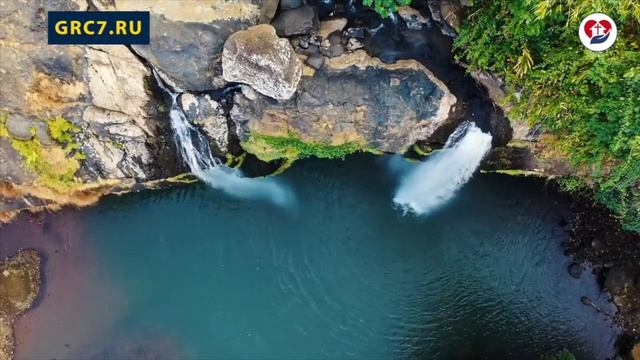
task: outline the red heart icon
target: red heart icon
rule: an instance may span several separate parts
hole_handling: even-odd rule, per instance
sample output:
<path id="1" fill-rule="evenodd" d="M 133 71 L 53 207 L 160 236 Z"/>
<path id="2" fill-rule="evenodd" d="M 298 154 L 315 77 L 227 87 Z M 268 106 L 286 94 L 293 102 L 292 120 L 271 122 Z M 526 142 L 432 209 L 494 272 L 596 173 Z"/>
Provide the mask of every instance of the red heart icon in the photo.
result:
<path id="1" fill-rule="evenodd" d="M 586 35 L 590 38 L 597 35 L 604 35 L 608 34 L 612 27 L 611 23 L 605 19 L 598 21 L 594 20 L 590 20 L 585 23 L 583 28 Z"/>

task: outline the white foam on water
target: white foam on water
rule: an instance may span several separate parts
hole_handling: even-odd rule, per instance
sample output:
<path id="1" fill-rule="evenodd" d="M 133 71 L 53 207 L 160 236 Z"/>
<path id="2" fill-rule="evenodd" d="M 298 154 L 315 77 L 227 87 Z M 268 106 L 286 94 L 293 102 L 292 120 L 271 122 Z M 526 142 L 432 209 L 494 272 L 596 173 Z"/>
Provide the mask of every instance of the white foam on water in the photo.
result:
<path id="1" fill-rule="evenodd" d="M 474 123 L 466 122 L 457 128 L 449 138 L 444 148 L 440 151 L 430 156 L 423 162 L 402 174 L 400 184 L 392 201 L 406 213 L 413 213 L 417 215 L 427 215 L 451 200 L 462 186 L 469 181 L 480 164 L 481 160 L 491 148 L 492 135 L 482 132 Z"/>
<path id="2" fill-rule="evenodd" d="M 291 190 L 273 178 L 249 178 L 244 176 L 240 170 L 227 167 L 212 155 L 207 138 L 192 124 L 186 118 L 182 110 L 177 104 L 177 95 L 164 86 L 158 76 L 154 73 L 161 87 L 171 96 L 170 119 L 175 138 L 181 157 L 186 163 L 193 174 L 210 186 L 237 198 L 267 200 L 281 206 L 287 206 L 295 204 L 295 196 Z"/>

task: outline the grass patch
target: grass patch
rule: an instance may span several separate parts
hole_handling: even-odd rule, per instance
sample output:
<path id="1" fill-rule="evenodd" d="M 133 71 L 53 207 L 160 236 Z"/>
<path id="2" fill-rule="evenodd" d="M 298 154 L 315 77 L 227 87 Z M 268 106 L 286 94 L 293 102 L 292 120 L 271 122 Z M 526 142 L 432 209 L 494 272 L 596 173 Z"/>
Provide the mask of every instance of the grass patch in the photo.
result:
<path id="1" fill-rule="evenodd" d="M 85 157 L 83 153 L 77 150 L 80 146 L 79 142 L 75 141 L 75 135 L 81 129 L 62 117 L 57 117 L 43 120 L 47 125 L 50 136 L 59 144 L 48 146 L 42 145 L 36 136 L 29 140 L 22 140 L 11 137 L 7 130 L 6 125 L 8 114 L 0 114 L 0 136 L 10 138 L 12 146 L 24 160 L 24 164 L 38 176 L 35 183 L 52 189 L 60 193 L 68 192 L 81 183 L 74 177 Z M 35 126 L 31 133 L 35 135 Z"/>
<path id="2" fill-rule="evenodd" d="M 279 159 L 286 159 L 291 162 L 297 159 L 301 159 L 309 157 L 313 157 L 331 159 L 343 159 L 347 155 L 359 152 L 374 152 L 362 144 L 353 142 L 337 145 L 333 145 L 325 143 L 306 142 L 301 140 L 296 134 L 291 133 L 286 137 L 280 137 L 254 133 L 250 135 L 249 139 L 241 143 L 242 148 L 246 151 L 253 154 L 261 160 L 267 162 Z"/>

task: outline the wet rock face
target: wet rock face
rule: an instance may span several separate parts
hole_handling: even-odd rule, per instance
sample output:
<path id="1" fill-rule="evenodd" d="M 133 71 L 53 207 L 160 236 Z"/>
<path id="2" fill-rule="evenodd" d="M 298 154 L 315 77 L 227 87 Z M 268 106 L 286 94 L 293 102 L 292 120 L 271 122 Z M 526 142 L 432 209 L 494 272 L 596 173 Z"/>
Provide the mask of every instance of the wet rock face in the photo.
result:
<path id="1" fill-rule="evenodd" d="M 223 75 L 225 80 L 231 82 L 238 82 L 247 84 L 260 93 L 275 99 L 284 100 L 291 98 L 302 75 L 303 66 L 288 40 L 277 38 L 275 30 L 271 25 L 262 24 L 250 28 L 244 31 L 239 31 L 228 38 L 225 44 L 222 57 Z"/>
<path id="2" fill-rule="evenodd" d="M 184 93 L 179 98 L 179 103 L 186 116 L 189 121 L 200 128 L 208 138 L 213 152 L 219 156 L 226 154 L 228 150 L 228 140 L 229 132 L 227 124 L 227 119 L 221 104 L 212 99 L 210 95 L 203 95 L 199 96 L 189 93 Z"/>
<path id="3" fill-rule="evenodd" d="M 37 297 L 40 286 L 40 270 L 41 262 L 40 255 L 34 250 L 21 250 L 14 256 L 6 259 L 0 262 L 0 359 L 10 359 L 13 355 L 13 323 L 16 317 L 27 311 Z"/>
<path id="4" fill-rule="evenodd" d="M 288 101 L 277 101 L 261 96 L 252 101 L 240 93 L 235 96 L 231 117 L 241 131 L 241 138 L 245 139 L 252 133 L 265 135 L 285 137 L 293 134 L 304 141 L 334 145 L 353 143 L 387 152 L 399 153 L 420 139 L 426 139 L 441 125 L 447 121 L 449 112 L 456 100 L 446 87 L 425 68 L 415 61 L 400 61 L 395 64 L 387 65 L 361 51 L 327 60 L 324 67 L 315 73 L 314 77 L 303 77 L 294 98 Z"/>

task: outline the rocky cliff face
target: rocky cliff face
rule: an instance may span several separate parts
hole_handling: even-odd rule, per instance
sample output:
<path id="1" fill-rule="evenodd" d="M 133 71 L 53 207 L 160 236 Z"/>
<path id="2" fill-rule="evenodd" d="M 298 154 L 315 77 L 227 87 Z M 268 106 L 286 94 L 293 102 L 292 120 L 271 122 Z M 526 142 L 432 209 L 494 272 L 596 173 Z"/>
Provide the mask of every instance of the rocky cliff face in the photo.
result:
<path id="1" fill-rule="evenodd" d="M 5 218 L 24 208 L 35 210 L 67 204 L 83 205 L 91 203 L 104 193 L 125 190 L 153 180 L 171 177 L 187 171 L 177 152 L 169 122 L 166 96 L 160 90 L 154 72 L 175 94 L 185 117 L 206 135 L 216 156 L 239 155 L 245 150 L 266 161 L 283 158 L 290 162 L 304 156 L 340 156 L 357 150 L 400 153 L 416 143 L 440 142 L 461 120 L 468 106 L 449 85 L 450 79 L 441 80 L 442 71 L 432 71 L 426 61 L 404 60 L 392 45 L 386 53 L 380 43 L 388 43 L 396 29 L 408 29 L 401 36 L 420 44 L 428 38 L 430 19 L 404 8 L 408 21 L 389 25 L 387 33 L 379 31 L 380 19 L 363 9 L 356 18 L 339 17 L 339 10 L 292 1 L 280 4 L 271 0 L 156 0 L 69 0 L 39 1 L 16 0 L 7 3 L 0 12 L 0 84 L 0 214 Z M 115 10 L 145 10 L 151 12 L 151 44 L 142 46 L 50 46 L 46 44 L 46 13 L 54 10 L 106 11 Z M 292 143 L 313 150 L 301 152 Z M 383 54 L 384 62 L 369 54 Z M 273 25 L 254 25 L 273 20 Z M 274 150 L 273 143 L 286 144 Z"/>
<path id="2" fill-rule="evenodd" d="M 46 12 L 56 10 L 86 10 L 89 4 L 79 1 L 53 1 L 49 2 L 13 1 L 7 3 L 2 13 L 0 39 L 2 96 L 0 100 L 0 146 L 3 156 L 0 162 L 0 180 L 2 184 L 0 211 L 8 212 L 25 207 L 35 207 L 58 203 L 84 203 L 91 192 L 100 193 L 123 181 L 135 182 L 166 176 L 176 172 L 176 166 L 162 160 L 174 154 L 167 136 L 168 128 L 152 88 L 150 71 L 125 46 L 50 46 L 46 44 Z M 172 166 L 158 166 L 164 163 Z"/>

